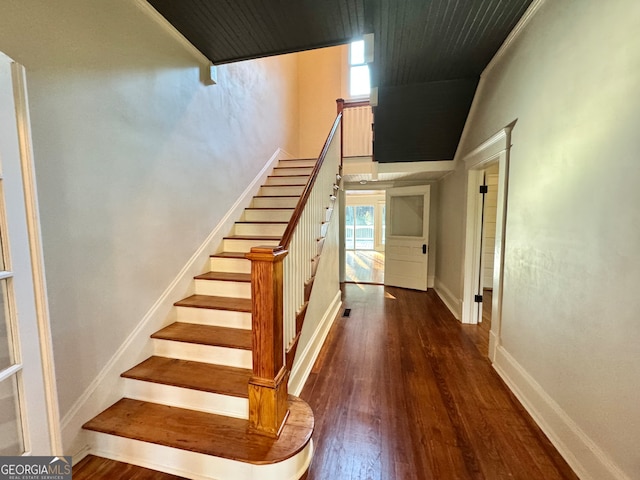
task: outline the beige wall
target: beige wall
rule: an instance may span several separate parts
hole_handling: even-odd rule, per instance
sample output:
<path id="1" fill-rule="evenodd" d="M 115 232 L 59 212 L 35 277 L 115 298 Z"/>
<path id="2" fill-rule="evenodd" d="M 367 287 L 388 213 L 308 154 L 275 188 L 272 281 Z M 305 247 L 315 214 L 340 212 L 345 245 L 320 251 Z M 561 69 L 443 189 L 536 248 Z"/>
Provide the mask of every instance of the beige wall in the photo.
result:
<path id="1" fill-rule="evenodd" d="M 296 155 L 298 148 L 297 59 L 294 55 L 219 67 L 219 86 L 204 86 L 199 81 L 199 66 L 188 52 L 129 0 L 88 1 L 80 0 L 41 1 L 3 2 L 0 18 L 0 50 L 26 66 L 27 72 L 45 260 L 61 414 L 65 414 L 97 375 L 276 149 L 282 147 Z"/>
<path id="2" fill-rule="evenodd" d="M 346 61 L 345 53 L 348 46 L 333 47 L 302 52 L 298 54 L 299 76 L 299 97 L 300 113 L 299 138 L 300 156 L 306 158 L 317 158 L 323 146 L 337 113 L 335 101 L 343 95 Z"/>
<path id="3" fill-rule="evenodd" d="M 640 478 L 640 435 L 639 378 L 640 298 L 636 292 L 640 279 L 640 193 L 639 182 L 640 80 L 640 3 L 633 0 L 568 0 L 557 2 L 547 0 L 495 67 L 484 75 L 457 160 L 509 123 L 517 121 L 513 130 L 507 207 L 502 334 L 502 368 L 509 368 L 520 395 L 537 409 L 538 418 L 583 478 Z M 462 248 L 466 176 L 463 166 L 441 182 L 439 243 L 437 279 L 459 298 L 462 294 Z"/>

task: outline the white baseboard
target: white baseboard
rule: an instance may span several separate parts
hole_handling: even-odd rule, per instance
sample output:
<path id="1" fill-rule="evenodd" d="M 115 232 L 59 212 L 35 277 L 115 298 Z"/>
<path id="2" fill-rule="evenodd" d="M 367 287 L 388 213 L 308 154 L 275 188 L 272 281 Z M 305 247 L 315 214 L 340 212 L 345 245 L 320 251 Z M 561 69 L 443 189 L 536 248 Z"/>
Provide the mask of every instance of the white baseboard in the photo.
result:
<path id="1" fill-rule="evenodd" d="M 335 320 L 342 304 L 340 291 L 338 291 L 333 300 L 325 312 L 310 340 L 303 351 L 297 356 L 297 360 L 293 366 L 289 382 L 289 392 L 294 395 L 298 396 L 302 390 L 307 379 L 324 343 L 329 331 Z"/>
<path id="2" fill-rule="evenodd" d="M 434 288 L 439 297 L 451 312 L 456 319 L 459 320 L 461 319 L 461 303 L 460 299 L 456 298 L 446 286 L 436 278 L 434 284 Z"/>
<path id="3" fill-rule="evenodd" d="M 429 275 L 427 279 L 427 287 L 430 288 L 434 288 L 435 286 L 435 276 L 431 275 Z"/>
<path id="4" fill-rule="evenodd" d="M 496 357 L 493 366 L 498 373 L 577 475 L 583 480 L 631 480 L 596 444 L 543 389 L 513 357 L 507 352 L 503 346 L 499 345 L 496 350 Z"/>
<path id="5" fill-rule="evenodd" d="M 121 373 L 152 355 L 152 344 L 149 337 L 153 333 L 174 320 L 175 315 L 174 302 L 193 292 L 193 277 L 203 272 L 208 264 L 210 254 L 216 252 L 224 237 L 232 228 L 234 224 L 251 201 L 279 159 L 291 156 L 278 148 L 246 189 L 201 245 L 124 342 L 107 363 L 94 380 L 73 405 L 62 420 L 62 439 L 64 452 L 82 452 L 86 447 L 86 441 L 81 428 L 84 423 L 122 397 L 124 393 L 124 379 L 120 378 Z"/>

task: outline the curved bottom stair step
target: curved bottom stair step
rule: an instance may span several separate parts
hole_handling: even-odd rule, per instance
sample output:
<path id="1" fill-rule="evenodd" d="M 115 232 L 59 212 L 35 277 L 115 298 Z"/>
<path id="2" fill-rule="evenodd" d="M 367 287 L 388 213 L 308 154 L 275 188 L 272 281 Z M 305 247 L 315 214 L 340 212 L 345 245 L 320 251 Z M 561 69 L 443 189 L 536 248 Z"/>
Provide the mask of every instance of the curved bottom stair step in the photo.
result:
<path id="1" fill-rule="evenodd" d="M 290 415 L 278 439 L 249 433 L 247 420 L 233 418 L 125 398 L 116 403 L 87 423 L 82 427 L 88 430 L 95 446 L 93 454 L 192 478 L 271 480 L 293 480 L 302 478 L 308 468 L 312 455 L 311 437 L 314 427 L 313 413 L 307 403 L 296 397 L 289 396 Z M 126 459 L 119 455 L 123 451 L 127 452 Z"/>

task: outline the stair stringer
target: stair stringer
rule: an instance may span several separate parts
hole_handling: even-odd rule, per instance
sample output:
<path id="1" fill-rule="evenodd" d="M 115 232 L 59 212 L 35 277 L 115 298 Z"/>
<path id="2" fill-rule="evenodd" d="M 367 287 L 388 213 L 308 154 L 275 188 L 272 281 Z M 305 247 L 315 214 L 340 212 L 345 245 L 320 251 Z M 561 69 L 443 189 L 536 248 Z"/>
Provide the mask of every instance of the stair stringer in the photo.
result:
<path id="1" fill-rule="evenodd" d="M 176 299 L 192 293 L 194 289 L 194 277 L 206 270 L 211 252 L 215 252 L 223 242 L 223 238 L 232 230 L 236 221 L 250 205 L 278 161 L 282 159 L 293 158 L 284 149 L 278 148 L 197 250 L 115 353 L 92 382 L 64 416 L 61 421 L 63 450 L 73 456 L 74 464 L 83 459 L 89 452 L 90 433 L 81 429 L 87 419 L 93 417 L 125 395 L 125 380 L 120 376 L 122 372 L 153 354 L 153 346 L 149 339 L 150 335 L 159 329 L 175 320 L 176 313 L 173 305 Z"/>

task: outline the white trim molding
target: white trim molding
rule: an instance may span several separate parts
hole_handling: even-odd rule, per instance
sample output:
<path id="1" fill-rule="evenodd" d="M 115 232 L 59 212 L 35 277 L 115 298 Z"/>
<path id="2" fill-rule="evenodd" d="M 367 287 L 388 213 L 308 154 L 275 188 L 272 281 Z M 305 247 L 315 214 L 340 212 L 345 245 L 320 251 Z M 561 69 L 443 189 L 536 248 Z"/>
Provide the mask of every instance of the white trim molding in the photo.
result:
<path id="1" fill-rule="evenodd" d="M 453 315 L 457 320 L 461 320 L 461 301 L 462 300 L 458 299 L 436 276 L 434 284 L 434 288 L 437 294 Z"/>
<path id="2" fill-rule="evenodd" d="M 596 444 L 566 413 L 507 351 L 501 344 L 497 349 L 493 367 L 540 427 L 581 480 L 632 480 L 625 473 L 621 471 L 607 455 Z"/>
<path id="3" fill-rule="evenodd" d="M 337 316 L 342 304 L 340 291 L 338 291 L 330 305 L 329 305 L 317 327 L 303 351 L 298 355 L 292 369 L 289 382 L 289 392 L 295 396 L 299 396 L 324 343 L 329 332 Z"/>
<path id="4" fill-rule="evenodd" d="M 53 353 L 52 337 L 47 296 L 38 204 L 29 110 L 26 78 L 24 66 L 12 62 L 12 72 L 17 126 L 24 194 L 26 217 L 34 291 L 34 296 L 39 338 L 48 423 L 49 439 L 53 455 L 63 455 L 62 441 L 56 380 Z"/>
<path id="5" fill-rule="evenodd" d="M 473 300 L 478 291 L 477 280 L 480 276 L 482 217 L 482 202 L 477 191 L 483 180 L 483 170 L 497 163 L 499 168 L 496 219 L 496 230 L 494 260 L 494 274 L 492 304 L 492 320 L 489 350 L 489 356 L 493 361 L 496 349 L 500 342 L 504 253 L 504 243 L 506 231 L 506 215 L 509 168 L 509 153 L 511 145 L 511 132 L 515 122 L 499 131 L 465 156 L 464 160 L 467 171 L 467 198 L 465 228 L 463 292 L 461 323 L 477 324 L 480 316 L 480 305 Z"/>
<path id="6" fill-rule="evenodd" d="M 207 57 L 185 37 L 160 13 L 146 0 L 133 0 L 137 7 L 146 15 L 154 21 L 166 32 L 189 52 L 198 62 L 201 68 L 202 82 L 206 85 L 214 85 L 218 83 L 217 72 L 217 67 L 212 64 L 211 60 Z"/>
<path id="7" fill-rule="evenodd" d="M 524 29 L 534 16 L 535 14 L 545 2 L 547 0 L 534 0 L 529 6 L 518 22 L 505 40 L 489 63 L 485 68 L 481 75 L 481 79 L 493 69 L 494 67 L 505 54 L 508 50 L 510 46 L 519 36 Z"/>
<path id="8" fill-rule="evenodd" d="M 62 435 L 64 451 L 73 454 L 86 450 L 86 438 L 81 428 L 84 423 L 123 396 L 126 382 L 119 375 L 153 353 L 150 335 L 172 321 L 175 311 L 173 303 L 193 290 L 193 277 L 201 273 L 203 265 L 207 264 L 210 254 L 216 251 L 218 247 L 257 192 L 279 159 L 288 158 L 289 154 L 278 148 L 261 170 L 226 214 L 220 221 L 155 303 L 144 316 L 136 327 L 62 419 Z"/>

